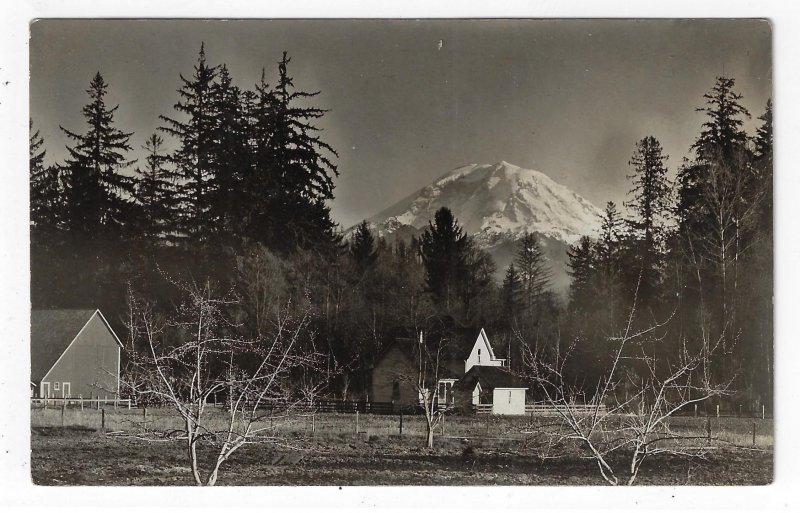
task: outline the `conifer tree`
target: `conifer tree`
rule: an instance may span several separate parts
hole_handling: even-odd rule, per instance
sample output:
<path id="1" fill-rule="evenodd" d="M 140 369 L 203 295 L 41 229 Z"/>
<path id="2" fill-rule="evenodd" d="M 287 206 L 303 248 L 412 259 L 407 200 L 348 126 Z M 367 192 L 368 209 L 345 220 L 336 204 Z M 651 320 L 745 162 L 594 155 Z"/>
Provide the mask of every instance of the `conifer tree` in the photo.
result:
<path id="1" fill-rule="evenodd" d="M 375 241 L 368 224 L 364 219 L 356 228 L 349 248 L 350 254 L 359 272 L 363 274 L 375 261 L 377 257 L 377 252 L 375 246 Z"/>
<path id="2" fill-rule="evenodd" d="M 589 237 L 583 236 L 576 244 L 567 249 L 568 265 L 569 269 L 568 272 L 572 279 L 569 292 L 570 300 L 570 305 L 573 311 L 580 310 L 584 310 L 591 307 L 594 301 L 593 292 L 593 282 L 596 277 L 596 256 L 592 242 Z"/>
<path id="3" fill-rule="evenodd" d="M 248 146 L 249 127 L 243 94 L 238 87 L 233 84 L 227 66 L 223 64 L 219 69 L 218 80 L 212 85 L 211 94 L 215 119 L 212 158 L 213 168 L 209 184 L 213 195 L 209 214 L 218 239 L 224 239 L 228 241 L 241 240 L 243 231 L 242 225 L 245 217 L 246 188 L 245 181 L 250 171 L 250 150 Z"/>
<path id="4" fill-rule="evenodd" d="M 146 153 L 144 169 L 137 169 L 136 198 L 140 207 L 140 215 L 141 235 L 152 242 L 171 239 L 173 230 L 173 220 L 176 213 L 175 194 L 175 185 L 171 173 L 167 168 L 168 156 L 163 153 L 163 139 L 158 135 L 154 133 L 146 141 L 142 148 Z"/>
<path id="5" fill-rule="evenodd" d="M 290 60 L 285 51 L 279 65 L 279 77 L 273 93 L 273 103 L 272 132 L 263 158 L 271 168 L 272 175 L 269 182 L 275 189 L 269 193 L 270 225 L 262 228 L 272 230 L 271 243 L 285 251 L 295 248 L 336 247 L 341 239 L 336 237 L 336 226 L 330 218 L 330 211 L 324 202 L 333 199 L 333 177 L 338 175 L 337 167 L 327 155 L 338 156 L 334 149 L 316 135 L 321 130 L 312 123 L 324 115 L 326 111 L 320 108 L 299 106 L 320 93 L 309 93 L 296 89 L 287 69 Z"/>
<path id="6" fill-rule="evenodd" d="M 83 109 L 83 114 L 88 127 L 87 132 L 82 134 L 61 128 L 67 136 L 75 142 L 74 146 L 68 146 L 69 157 L 65 162 L 66 227 L 72 234 L 97 235 L 119 237 L 133 224 L 133 183 L 130 177 L 121 172 L 135 162 L 127 160 L 125 155 L 131 148 L 129 141 L 132 134 L 124 132 L 114 126 L 114 115 L 119 106 L 108 108 L 105 103 L 108 86 L 99 72 L 94 77 L 87 92 L 91 101 Z"/>
<path id="7" fill-rule="evenodd" d="M 627 221 L 631 236 L 630 247 L 633 266 L 628 266 L 631 273 L 628 280 L 629 293 L 638 287 L 640 296 L 649 302 L 657 300 L 661 284 L 664 258 L 665 227 L 671 208 L 671 186 L 667 177 L 667 170 L 664 164 L 668 157 L 663 155 L 660 143 L 652 135 L 639 140 L 629 164 L 633 167 L 633 173 L 627 177 L 632 181 L 633 188 L 628 193 L 631 198 L 625 205 L 632 211 L 633 217 Z"/>
<path id="8" fill-rule="evenodd" d="M 467 237 L 448 207 L 441 207 L 435 214 L 433 220 L 422 234 L 419 241 L 421 258 L 426 272 L 426 284 L 429 291 L 439 303 L 443 304 L 449 309 L 453 304 L 453 300 L 457 297 L 458 289 L 457 279 L 466 262 Z"/>
<path id="9" fill-rule="evenodd" d="M 509 319 L 513 319 L 518 309 L 519 287 L 519 277 L 513 262 L 512 260 L 507 269 L 501 286 L 501 292 L 502 304 L 505 309 L 505 316 Z"/>
<path id="10" fill-rule="evenodd" d="M 180 232 L 191 241 L 203 242 L 209 240 L 213 228 L 212 207 L 216 198 L 214 187 L 216 165 L 215 140 L 217 136 L 217 119 L 214 100 L 214 90 L 219 67 L 207 65 L 204 45 L 201 45 L 197 63 L 194 67 L 194 74 L 188 79 L 180 75 L 182 86 L 178 91 L 181 100 L 173 106 L 177 112 L 184 115 L 186 119 L 181 120 L 161 115 L 160 119 L 166 124 L 160 130 L 176 138 L 179 146 L 170 156 L 178 186 L 176 193 L 176 198 L 180 205 L 177 221 Z"/>
<path id="11" fill-rule="evenodd" d="M 33 230 L 38 232 L 54 230 L 59 227 L 59 212 L 62 202 L 58 166 L 45 167 L 44 159 L 47 152 L 43 149 L 44 142 L 40 134 L 39 130 L 33 131 L 33 123 L 30 119 L 29 154 L 30 191 L 30 222 Z"/>
<path id="12" fill-rule="evenodd" d="M 525 233 L 522 238 L 518 241 L 519 247 L 514 261 L 519 274 L 521 299 L 521 304 L 530 312 L 537 302 L 550 287 L 552 272 L 537 237 L 535 233 Z"/>

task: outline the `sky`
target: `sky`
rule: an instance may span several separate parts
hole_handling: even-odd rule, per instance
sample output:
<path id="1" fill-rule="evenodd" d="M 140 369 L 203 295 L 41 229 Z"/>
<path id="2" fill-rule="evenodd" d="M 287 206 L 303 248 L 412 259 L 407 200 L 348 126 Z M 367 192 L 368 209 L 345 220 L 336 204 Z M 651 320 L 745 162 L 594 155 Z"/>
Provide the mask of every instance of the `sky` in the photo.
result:
<path id="1" fill-rule="evenodd" d="M 109 84 L 108 103 L 119 106 L 115 120 L 118 127 L 133 134 L 132 143 L 137 150 L 159 125 L 158 114 L 174 115 L 181 75 L 190 76 L 202 42 L 210 64 L 226 63 L 239 87 L 252 88 L 265 67 L 267 82 L 275 82 L 278 61 L 285 49 L 291 58 L 289 73 L 300 90 L 320 92 L 312 104 L 330 110 L 318 123 L 323 140 L 336 149 L 339 172 L 331 205 L 334 218 L 344 229 L 379 212 L 453 168 L 472 163 L 508 162 L 543 172 L 601 207 L 609 200 L 622 204 L 628 190 L 629 161 L 637 140 L 652 134 L 662 143 L 673 175 L 699 132 L 704 115 L 696 111 L 719 74 L 733 77 L 752 118 L 744 125 L 752 135 L 772 90 L 771 28 L 762 20 L 482 20 L 256 20 L 212 21 L 190 20 L 38 20 L 30 26 L 30 110 L 34 125 L 44 135 L 48 164 L 63 160 L 69 142 L 58 126 L 81 132 L 85 130 L 80 110 L 89 101 L 85 91 L 94 73 L 100 71 Z"/>

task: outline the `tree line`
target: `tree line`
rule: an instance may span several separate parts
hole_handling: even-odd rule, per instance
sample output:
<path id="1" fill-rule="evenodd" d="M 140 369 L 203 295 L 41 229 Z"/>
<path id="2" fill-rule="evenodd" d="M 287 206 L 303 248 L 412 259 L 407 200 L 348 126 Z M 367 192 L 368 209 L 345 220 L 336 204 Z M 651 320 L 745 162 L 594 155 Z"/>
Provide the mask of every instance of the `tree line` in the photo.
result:
<path id="1" fill-rule="evenodd" d="M 165 312 L 180 300 L 169 280 L 207 282 L 223 295 L 234 291 L 237 325 L 251 334 L 268 335 L 286 308 L 311 313 L 302 342 L 324 357 L 330 395 L 362 398 L 368 391 L 369 369 L 393 337 L 435 324 L 455 332 L 488 328 L 495 346 L 507 354 L 512 370 L 524 364 L 523 354 L 531 347 L 556 362 L 573 343 L 581 357 L 572 372 L 590 388 L 592 374 L 604 365 L 604 341 L 620 330 L 632 303 L 637 302 L 637 323 L 674 316 L 669 332 L 657 334 L 652 343 L 663 353 L 676 350 L 681 341 L 723 337 L 730 348 L 714 364 L 718 371 L 737 375 L 748 397 L 767 401 L 771 394 L 771 189 L 772 163 L 771 104 L 753 138 L 742 130 L 742 119 L 748 116 L 730 78 L 720 78 L 705 98 L 706 122 L 674 182 L 669 179 L 660 143 L 650 135 L 637 143 L 631 159 L 631 184 L 626 217 L 610 202 L 605 209 L 601 234 L 584 238 L 568 250 L 572 282 L 566 301 L 551 289 L 549 267 L 536 234 L 527 234 L 516 243 L 515 257 L 500 284 L 494 282 L 495 264 L 445 207 L 437 212 L 420 237 L 389 242 L 362 221 L 347 238 L 332 219 L 327 202 L 333 199 L 336 151 L 324 141 L 316 123 L 327 111 L 310 105 L 318 93 L 295 88 L 286 51 L 279 60 L 274 85 L 268 83 L 266 69 L 250 90 L 235 85 L 227 66 L 209 64 L 202 46 L 190 76 L 182 76 L 173 112 L 159 116 L 157 130 L 144 139 L 141 161 L 132 159 L 134 135 L 115 125 L 116 109 L 105 102 L 109 86 L 98 72 L 88 85 L 83 128 L 61 127 L 71 142 L 65 161 L 46 166 L 43 140 L 32 122 L 30 144 L 32 302 L 35 308 L 97 306 L 124 320 L 131 292 L 148 298 L 154 309 Z"/>

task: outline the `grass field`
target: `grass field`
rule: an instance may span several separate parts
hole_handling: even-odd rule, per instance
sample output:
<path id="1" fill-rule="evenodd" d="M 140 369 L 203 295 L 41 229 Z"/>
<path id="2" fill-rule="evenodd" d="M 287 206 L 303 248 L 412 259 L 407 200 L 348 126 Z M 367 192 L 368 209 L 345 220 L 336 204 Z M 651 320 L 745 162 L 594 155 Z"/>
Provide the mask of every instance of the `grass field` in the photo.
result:
<path id="1" fill-rule="evenodd" d="M 356 414 L 319 414 L 274 421 L 274 429 L 283 436 L 284 444 L 255 444 L 244 447 L 223 467 L 219 485 L 548 485 L 602 484 L 594 463 L 575 454 L 555 459 L 539 457 L 537 431 L 541 423 L 553 423 L 553 418 L 503 417 L 446 417 L 443 429 L 438 428 L 434 450 L 421 449 L 425 430 L 423 416 L 403 416 L 403 436 L 399 436 L 399 416 L 359 415 L 356 433 Z M 192 484 L 182 442 L 173 439 L 145 440 L 127 436 L 138 431 L 144 418 L 142 409 L 106 409 L 106 434 L 100 433 L 101 413 L 97 410 L 68 408 L 63 415 L 61 409 L 32 409 L 32 480 L 37 484 L 125 485 Z M 645 461 L 637 484 L 680 485 L 757 485 L 772 481 L 772 420 L 712 417 L 713 447 L 706 460 L 675 456 L 664 456 Z M 182 429 L 179 421 L 170 410 L 151 409 L 147 413 L 148 428 L 165 432 Z M 702 437 L 706 432 L 706 418 L 682 417 L 671 420 L 671 429 Z M 756 443 L 753 447 L 753 426 L 756 430 Z"/>

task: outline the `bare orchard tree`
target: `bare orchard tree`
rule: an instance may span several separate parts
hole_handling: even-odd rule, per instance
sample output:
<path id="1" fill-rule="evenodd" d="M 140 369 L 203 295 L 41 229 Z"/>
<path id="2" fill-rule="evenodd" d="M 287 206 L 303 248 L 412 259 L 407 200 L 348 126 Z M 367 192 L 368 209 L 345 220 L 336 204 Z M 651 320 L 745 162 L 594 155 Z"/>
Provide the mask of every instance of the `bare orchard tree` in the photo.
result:
<path id="1" fill-rule="evenodd" d="M 671 429 L 669 422 L 672 416 L 696 404 L 730 393 L 730 382 L 715 382 L 709 372 L 708 360 L 723 344 L 723 337 L 702 343 L 702 350 L 692 352 L 684 339 L 675 354 L 669 357 L 659 356 L 653 348 L 665 340 L 663 334 L 673 317 L 637 331 L 632 327 L 636 309 L 635 302 L 621 335 L 608 338 L 613 347 L 609 365 L 593 387 L 589 390 L 570 381 L 567 370 L 575 348 L 574 342 L 557 362 L 549 361 L 525 342 L 524 337 L 518 330 L 516 335 L 522 343 L 526 373 L 561 421 L 544 426 L 548 452 L 558 447 L 556 456 L 565 455 L 560 451 L 577 449 L 585 457 L 594 460 L 603 479 L 610 485 L 633 484 L 645 459 L 663 454 L 704 457 L 709 448 L 701 443 L 708 437 L 689 434 Z"/>
<path id="2" fill-rule="evenodd" d="M 193 479 L 197 485 L 213 486 L 217 481 L 220 468 L 235 452 L 246 444 L 262 442 L 280 443 L 272 418 L 285 418 L 313 394 L 308 376 L 319 373 L 321 358 L 308 343 L 309 311 L 294 311 L 291 304 L 274 310 L 270 319 L 261 319 L 259 334 L 252 338 L 243 337 L 240 323 L 234 321 L 239 301 L 235 296 L 216 297 L 208 284 L 202 285 L 175 283 L 181 290 L 182 301 L 172 314 L 158 316 L 151 306 L 134 297 L 130 298 L 130 325 L 129 372 L 123 377 L 126 387 L 139 397 L 146 397 L 172 407 L 182 421 L 184 428 L 179 438 L 184 441 Z M 225 407 L 215 408 L 217 396 L 224 397 Z M 298 379 L 304 379 L 303 391 L 299 390 Z"/>
<path id="3" fill-rule="evenodd" d="M 434 432 L 445 414 L 451 409 L 452 405 L 445 402 L 441 403 L 438 399 L 438 388 L 440 380 L 443 376 L 444 353 L 446 346 L 446 338 L 442 335 L 435 336 L 436 343 L 426 342 L 424 331 L 420 330 L 418 334 L 418 339 L 413 350 L 413 358 L 416 368 L 414 372 L 404 373 L 395 376 L 398 380 L 407 384 L 418 396 L 419 405 L 422 409 L 425 416 L 426 426 L 426 448 L 433 448 Z"/>

